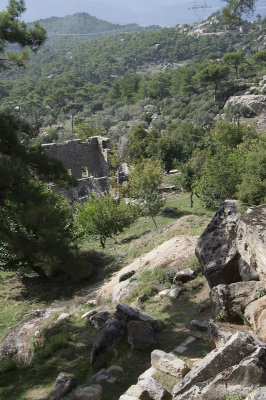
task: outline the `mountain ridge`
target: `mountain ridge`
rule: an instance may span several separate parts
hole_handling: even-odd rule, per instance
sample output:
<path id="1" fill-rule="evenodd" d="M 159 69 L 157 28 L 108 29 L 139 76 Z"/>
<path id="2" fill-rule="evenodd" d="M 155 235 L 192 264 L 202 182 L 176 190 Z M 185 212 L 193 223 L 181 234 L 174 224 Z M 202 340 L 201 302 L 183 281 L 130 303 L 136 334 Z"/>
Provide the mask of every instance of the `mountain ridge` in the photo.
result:
<path id="1" fill-rule="evenodd" d="M 81 34 L 100 33 L 106 31 L 122 30 L 127 29 L 139 31 L 149 29 L 161 29 L 157 26 L 143 27 L 139 25 L 134 23 L 126 24 L 115 24 L 96 17 L 88 13 L 84 12 L 79 12 L 74 14 L 63 17 L 58 17 L 54 16 L 49 18 L 41 19 L 34 21 L 40 24 L 46 29 L 48 34 Z M 34 23 L 30 23 L 29 26 L 30 26 Z"/>

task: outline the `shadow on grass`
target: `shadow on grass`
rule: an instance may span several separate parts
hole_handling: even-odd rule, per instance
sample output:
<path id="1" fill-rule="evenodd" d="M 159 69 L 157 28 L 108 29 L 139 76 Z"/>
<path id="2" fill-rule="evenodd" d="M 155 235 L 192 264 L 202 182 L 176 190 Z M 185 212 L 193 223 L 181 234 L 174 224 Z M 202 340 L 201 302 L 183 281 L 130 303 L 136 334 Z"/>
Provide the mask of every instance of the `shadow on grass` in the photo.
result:
<path id="1" fill-rule="evenodd" d="M 43 348 L 36 352 L 36 354 L 31 364 L 18 367 L 14 367 L 10 370 L 0 374 L 0 399 L 4 398 L 17 400 L 28 399 L 28 391 L 34 391 L 35 398 L 49 400 L 49 393 L 53 387 L 57 376 L 63 371 L 73 375 L 79 384 L 83 384 L 89 376 L 96 372 L 91 368 L 89 359 L 92 341 L 95 334 L 94 330 L 83 322 L 81 323 L 77 320 L 71 319 L 55 326 L 51 331 L 44 344 Z M 58 346 L 56 338 L 65 333 L 66 339 L 62 345 Z"/>
<path id="2" fill-rule="evenodd" d="M 69 275 L 59 273 L 55 276 L 51 277 L 44 283 L 39 276 L 30 274 L 26 275 L 22 275 L 19 273 L 14 274 L 9 280 L 6 280 L 6 284 L 10 286 L 8 297 L 11 299 L 18 301 L 29 301 L 41 303 L 45 305 L 58 301 L 62 303 L 71 299 L 76 296 L 85 296 L 89 294 L 89 287 L 99 282 L 100 283 L 107 278 L 113 273 L 121 268 L 121 260 L 114 256 L 102 252 L 92 251 L 87 253 L 88 258 L 90 265 L 87 276 L 83 273 L 81 278 L 74 276 L 72 279 Z"/>

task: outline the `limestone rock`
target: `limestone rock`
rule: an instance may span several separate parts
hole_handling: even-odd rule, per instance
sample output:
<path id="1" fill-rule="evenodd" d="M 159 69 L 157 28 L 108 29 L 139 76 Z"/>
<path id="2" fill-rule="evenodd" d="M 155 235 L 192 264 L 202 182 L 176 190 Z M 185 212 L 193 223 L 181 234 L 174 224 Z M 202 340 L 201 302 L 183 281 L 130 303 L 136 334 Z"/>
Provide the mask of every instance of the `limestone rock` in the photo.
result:
<path id="1" fill-rule="evenodd" d="M 138 400 L 138 399 L 137 397 L 125 394 L 121 396 L 120 395 L 119 400 Z"/>
<path id="2" fill-rule="evenodd" d="M 59 311 L 63 311 L 63 308 L 47 308 L 42 310 L 37 310 L 30 316 L 23 321 L 15 327 L 11 329 L 7 335 L 0 341 L 0 360 L 3 360 L 7 358 L 13 358 L 14 361 L 29 363 L 32 357 L 31 343 L 37 331 L 40 331 L 41 327 L 45 325 L 47 321 L 51 316 Z"/>
<path id="3" fill-rule="evenodd" d="M 89 319 L 89 318 L 97 313 L 97 312 L 96 310 L 93 310 L 89 311 L 85 313 L 81 316 L 81 319 L 85 319 L 85 318 Z"/>
<path id="4" fill-rule="evenodd" d="M 178 358 L 172 353 L 166 353 L 160 350 L 154 350 L 151 354 L 151 363 L 153 367 L 159 370 L 168 374 L 179 378 L 183 378 L 189 370 L 189 368 L 187 364 L 182 360 Z"/>
<path id="5" fill-rule="evenodd" d="M 156 368 L 152 367 L 151 367 L 148 369 L 143 373 L 139 376 L 138 380 L 142 380 L 144 379 L 151 378 L 155 375 L 157 371 Z"/>
<path id="6" fill-rule="evenodd" d="M 190 323 L 189 328 L 190 326 L 190 334 L 195 337 L 198 338 L 205 340 L 208 340 L 208 331 L 207 333 L 208 328 L 208 324 L 204 321 L 203 322 L 198 320 L 192 320 Z"/>
<path id="7" fill-rule="evenodd" d="M 98 306 L 98 301 L 95 299 L 91 299 L 87 301 L 86 304 L 90 306 Z"/>
<path id="8" fill-rule="evenodd" d="M 266 348 L 259 348 L 253 353 L 239 363 L 224 370 L 212 379 L 207 380 L 204 382 L 199 383 L 186 392 L 179 396 L 175 397 L 175 400 L 211 400 L 215 399 L 220 400 L 224 400 L 229 395 L 241 395 L 245 397 L 252 391 L 262 385 L 266 382 Z"/>
<path id="9" fill-rule="evenodd" d="M 138 349 L 144 349 L 155 346 L 158 342 L 155 332 L 150 323 L 145 322 L 141 321 L 130 321 L 127 326 L 127 338 L 128 342 L 131 346 L 131 350 Z"/>
<path id="10" fill-rule="evenodd" d="M 138 383 L 139 386 L 148 392 L 152 400 L 171 400 L 172 398 L 171 394 L 161 385 L 154 379 L 152 378 L 146 378 L 148 379 L 140 380 Z"/>
<path id="11" fill-rule="evenodd" d="M 266 343 L 266 296 L 264 296 L 256 300 L 248 305 L 245 310 L 244 315 L 245 317 L 250 323 L 256 332 L 260 340 Z"/>
<path id="12" fill-rule="evenodd" d="M 173 393 L 175 397 L 189 390 L 191 387 L 214 377 L 222 371 L 232 366 L 237 364 L 252 353 L 259 347 L 259 343 L 251 336 L 241 332 L 236 332 L 226 343 L 223 347 L 212 351 L 188 373 L 186 375 L 183 380 L 173 387 Z"/>
<path id="13" fill-rule="evenodd" d="M 171 288 L 169 293 L 169 297 L 173 299 L 177 299 L 182 291 L 182 287 L 178 286 L 174 286 L 172 287 Z"/>
<path id="14" fill-rule="evenodd" d="M 250 281 L 248 282 L 241 282 L 233 283 L 229 285 L 219 285 L 213 288 L 211 292 L 210 297 L 211 301 L 216 312 L 219 312 L 225 320 L 235 320 L 239 319 L 239 315 L 243 313 L 248 304 L 252 302 L 258 298 L 257 290 L 265 290 L 265 283 L 258 281 Z"/>
<path id="15" fill-rule="evenodd" d="M 188 269 L 182 270 L 176 273 L 173 279 L 174 284 L 175 283 L 180 282 L 185 283 L 194 279 L 195 277 L 195 271 L 194 271 L 190 268 L 186 268 Z"/>
<path id="16" fill-rule="evenodd" d="M 193 343 L 197 340 L 194 336 L 190 336 L 172 351 L 174 352 L 172 353 L 183 354 L 188 350 L 188 346 Z"/>
<path id="17" fill-rule="evenodd" d="M 71 316 L 71 314 L 67 313 L 63 313 L 57 318 L 56 322 L 59 322 L 70 318 Z"/>
<path id="18" fill-rule="evenodd" d="M 265 204 L 260 206 L 252 207 L 246 213 L 242 215 L 239 221 L 237 235 L 237 244 L 238 250 L 242 258 L 253 270 L 257 272 L 261 280 L 266 277 L 266 208 Z"/>
<path id="19" fill-rule="evenodd" d="M 102 394 L 102 387 L 99 385 L 92 385 L 88 386 L 82 385 L 84 386 L 79 386 L 75 389 L 68 395 L 67 394 L 66 400 L 101 400 Z"/>
<path id="20" fill-rule="evenodd" d="M 266 398 L 266 386 L 262 386 L 264 387 L 260 387 L 251 392 L 246 399 L 247 400 L 265 400 Z"/>
<path id="21" fill-rule="evenodd" d="M 119 320 L 120 319 L 126 323 L 130 322 L 131 321 L 137 321 L 148 322 L 155 329 L 159 329 L 162 325 L 161 321 L 154 317 L 146 313 L 135 307 L 131 307 L 126 305 L 119 304 L 116 308 L 117 309 L 116 316 Z"/>
<path id="22" fill-rule="evenodd" d="M 211 288 L 220 284 L 229 284 L 235 282 L 241 281 L 241 277 L 239 271 L 239 254 L 236 244 L 237 226 L 240 216 L 237 212 L 238 201 L 234 200 L 226 200 L 208 225 L 198 241 L 196 249 L 196 254 L 199 260 L 203 272 Z"/>
<path id="23" fill-rule="evenodd" d="M 116 377 L 121 375 L 124 371 L 122 367 L 117 365 L 112 365 L 112 366 L 108 368 L 107 373 L 108 376 L 111 377 Z"/>
<path id="24" fill-rule="evenodd" d="M 230 97 L 225 104 L 224 108 L 230 108 L 236 106 L 244 106 L 248 107 L 258 116 L 266 113 L 266 96 L 262 95 L 258 95 L 248 94 L 250 95 L 232 96 Z"/>
<path id="25" fill-rule="evenodd" d="M 141 388 L 141 386 L 137 385 L 133 385 L 127 390 L 126 394 L 130 396 L 132 396 L 138 399 L 143 400 L 152 400 L 150 396 L 148 391 L 145 389 Z"/>
<path id="26" fill-rule="evenodd" d="M 137 281 L 135 280 L 128 279 L 124 281 L 122 281 L 120 282 L 115 285 L 112 295 L 112 301 L 113 303 L 117 303 L 124 299 L 128 297 L 133 289 L 137 286 Z"/>
<path id="27" fill-rule="evenodd" d="M 86 382 L 86 386 L 94 384 L 100 384 L 100 383 L 108 381 L 109 377 L 107 372 L 105 368 L 103 368 L 95 374 L 90 377 Z"/>
<path id="28" fill-rule="evenodd" d="M 158 293 L 158 296 L 162 298 L 169 296 L 170 296 L 171 289 L 165 289 L 161 291 Z"/>
<path id="29" fill-rule="evenodd" d="M 113 355 L 115 345 L 121 338 L 125 336 L 125 330 L 122 324 L 118 319 L 112 319 L 107 321 L 97 333 L 94 339 L 91 352 L 91 363 L 95 368 L 99 368 L 103 367 L 106 363 Z"/>
<path id="30" fill-rule="evenodd" d="M 68 393 L 76 386 L 76 382 L 73 376 L 70 375 L 66 373 L 62 372 L 58 376 L 56 380 L 54 389 L 50 396 L 50 400 L 59 400 Z"/>
<path id="31" fill-rule="evenodd" d="M 89 321 L 90 325 L 97 329 L 103 326 L 105 322 L 109 319 L 111 319 L 111 315 L 110 312 L 106 311 L 102 311 L 94 314 L 89 318 Z"/>
<path id="32" fill-rule="evenodd" d="M 229 332 L 228 332 L 223 329 L 217 324 L 212 320 L 211 320 L 209 321 L 208 322 L 208 338 L 210 343 L 213 348 L 218 348 L 224 346 L 227 341 L 229 340 L 233 333 Z"/>

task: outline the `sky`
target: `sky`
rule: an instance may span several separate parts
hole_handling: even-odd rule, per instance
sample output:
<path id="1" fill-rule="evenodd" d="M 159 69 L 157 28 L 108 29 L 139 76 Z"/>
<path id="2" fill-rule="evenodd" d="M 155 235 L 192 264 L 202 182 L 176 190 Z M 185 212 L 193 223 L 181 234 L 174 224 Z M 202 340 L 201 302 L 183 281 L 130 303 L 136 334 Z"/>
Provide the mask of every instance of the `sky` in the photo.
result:
<path id="1" fill-rule="evenodd" d="M 144 26 L 149 25 L 174 26 L 177 24 L 198 22 L 201 17 L 206 17 L 226 4 L 221 0 L 44 0 L 25 0 L 27 11 L 23 15 L 23 19 L 28 22 L 53 16 L 59 17 L 72 14 L 78 12 L 86 12 L 99 18 L 115 23 L 125 24 L 134 22 Z M 257 0 L 257 8 L 255 14 L 266 15 L 266 0 Z M 190 8 L 196 5 L 203 5 L 205 4 L 209 7 L 205 9 L 206 13 L 199 16 Z M 0 10 L 4 10 L 9 0 L 0 0 Z"/>

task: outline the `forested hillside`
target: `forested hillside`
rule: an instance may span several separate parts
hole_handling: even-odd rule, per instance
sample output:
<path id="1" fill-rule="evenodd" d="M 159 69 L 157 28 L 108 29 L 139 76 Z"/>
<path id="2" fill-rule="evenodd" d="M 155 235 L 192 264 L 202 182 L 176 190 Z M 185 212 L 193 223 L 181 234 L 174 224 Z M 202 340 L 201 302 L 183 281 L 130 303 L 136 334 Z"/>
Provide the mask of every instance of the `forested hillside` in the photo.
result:
<path id="1" fill-rule="evenodd" d="M 124 31 L 138 31 L 154 29 L 160 29 L 160 27 L 150 26 L 152 27 L 143 27 L 136 24 L 128 24 L 124 25 L 111 23 L 100 19 L 87 13 L 83 12 L 81 13 L 77 13 L 73 15 L 69 15 L 65 17 L 53 17 L 45 19 L 38 20 L 37 22 L 47 30 L 48 36 L 52 34 L 76 34 L 80 35 L 85 34 L 101 34 L 103 35 L 111 32 Z M 29 24 L 30 28 L 33 24 Z"/>
<path id="2" fill-rule="evenodd" d="M 185 108 L 192 94 L 198 94 L 197 84 L 190 81 L 196 72 L 209 64 L 220 63 L 224 54 L 244 49 L 246 59 L 241 66 L 242 76 L 247 79 L 256 74 L 256 70 L 250 68 L 247 60 L 257 51 L 264 48 L 266 21 L 260 20 L 253 24 L 246 21 L 237 26 L 229 27 L 222 24 L 219 15 L 199 27 L 185 26 L 146 32 L 131 33 L 108 36 L 91 40 L 76 36 L 57 36 L 50 38 L 37 54 L 31 56 L 25 71 L 20 69 L 2 74 L 1 87 L 1 110 L 12 112 L 18 105 L 24 118 L 39 127 L 50 125 L 68 118 L 71 110 L 76 114 L 85 110 L 79 117 L 83 118 L 89 116 L 91 111 L 104 108 L 107 103 L 118 101 L 135 104 L 137 100 L 148 98 L 162 99 L 168 97 L 180 99 L 180 95 L 186 95 L 181 108 Z M 81 31 L 85 30 L 87 22 L 94 18 L 85 14 L 77 14 L 73 17 L 63 19 L 62 30 L 75 32 L 79 24 Z M 48 32 L 57 31 L 57 20 L 46 20 Z M 220 97 L 224 101 L 235 89 L 231 83 Z M 94 29 L 102 29 L 99 19 Z M 240 89 L 243 82 L 236 82 Z M 178 67 L 185 64 L 186 68 Z M 128 74 L 122 79 L 124 73 Z M 78 24 L 81 17 L 82 23 Z"/>

